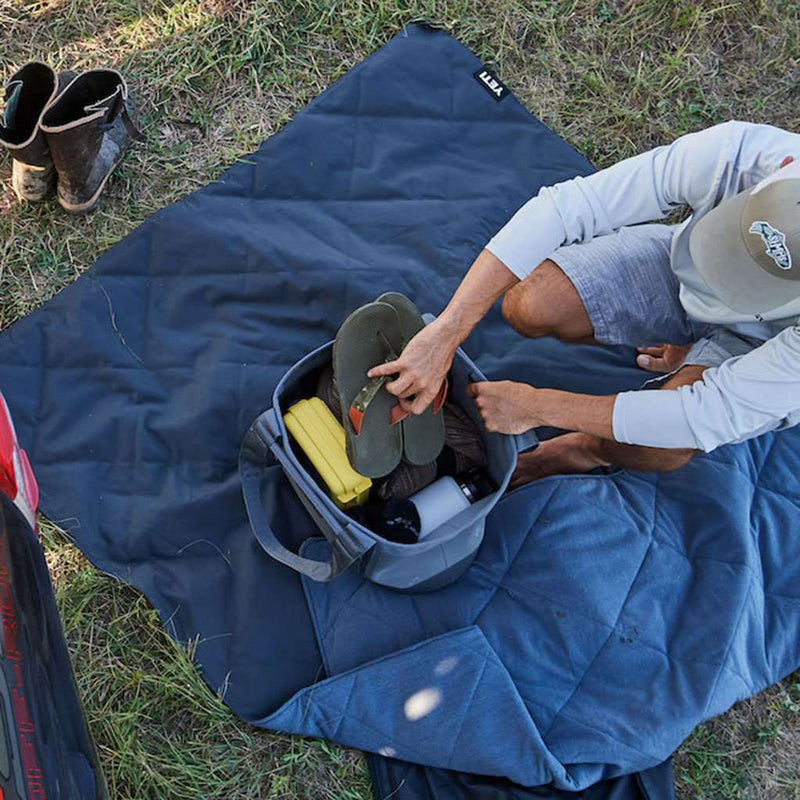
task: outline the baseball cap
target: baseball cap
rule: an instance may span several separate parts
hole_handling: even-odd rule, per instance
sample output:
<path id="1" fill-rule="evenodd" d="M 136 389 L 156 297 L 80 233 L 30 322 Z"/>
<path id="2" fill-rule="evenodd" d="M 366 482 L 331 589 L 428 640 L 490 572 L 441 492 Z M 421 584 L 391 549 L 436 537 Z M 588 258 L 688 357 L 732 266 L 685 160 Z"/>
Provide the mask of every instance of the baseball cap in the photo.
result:
<path id="1" fill-rule="evenodd" d="M 773 173 L 756 185 L 724 201 L 701 219 L 692 230 L 689 243 L 692 259 L 701 276 L 721 301 L 730 308 L 745 313 L 759 314 L 778 308 L 800 297 L 800 160 L 796 160 Z"/>

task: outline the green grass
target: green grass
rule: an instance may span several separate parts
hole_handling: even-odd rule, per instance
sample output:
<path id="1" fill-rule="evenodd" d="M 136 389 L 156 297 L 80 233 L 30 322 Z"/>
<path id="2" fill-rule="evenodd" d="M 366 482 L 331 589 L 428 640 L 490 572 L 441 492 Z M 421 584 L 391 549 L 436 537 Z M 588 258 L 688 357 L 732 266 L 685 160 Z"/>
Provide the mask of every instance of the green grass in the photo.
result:
<path id="1" fill-rule="evenodd" d="M 439 24 L 477 52 L 536 114 L 601 167 L 709 124 L 733 118 L 761 121 L 800 131 L 800 4 L 795 0 L 597 0 L 533 0 L 394 2 L 387 0 L 256 0 L 187 0 L 171 3 L 148 0 L 0 0 L 0 66 L 5 74 L 32 57 L 44 58 L 57 67 L 115 66 L 129 77 L 149 143 L 133 150 L 111 183 L 102 210 L 86 220 L 67 217 L 52 200 L 34 208 L 17 205 L 10 190 L 8 161 L 0 169 L 0 329 L 5 328 L 75 279 L 105 250 L 158 209 L 211 180 L 289 120 L 309 100 L 410 21 L 423 18 Z M 65 539 L 48 525 L 45 538 L 69 641 L 92 727 L 115 797 L 173 800 L 180 798 L 369 798 L 369 781 L 359 755 L 330 745 L 268 734 L 239 723 L 205 687 L 187 656 L 166 637 L 155 614 L 141 596 L 92 569 Z M 681 750 L 676 767 L 680 794 L 688 798 L 800 798 L 800 692 L 791 679 L 699 729 Z"/>

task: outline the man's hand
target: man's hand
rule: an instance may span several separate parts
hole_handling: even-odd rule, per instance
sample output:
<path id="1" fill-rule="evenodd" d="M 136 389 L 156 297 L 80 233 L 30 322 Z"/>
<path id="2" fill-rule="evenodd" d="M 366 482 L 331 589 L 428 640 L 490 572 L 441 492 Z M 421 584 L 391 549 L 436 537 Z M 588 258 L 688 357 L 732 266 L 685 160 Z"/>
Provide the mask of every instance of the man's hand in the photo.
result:
<path id="1" fill-rule="evenodd" d="M 458 332 L 449 326 L 446 319 L 438 318 L 417 333 L 406 346 L 398 359 L 375 367 L 367 373 L 369 377 L 397 375 L 395 379 L 385 385 L 386 390 L 399 398 L 399 404 L 404 410 L 414 414 L 420 414 L 432 403 L 451 367 L 455 352 L 460 342 Z"/>
<path id="2" fill-rule="evenodd" d="M 467 389 L 468 395 L 473 398 L 487 431 L 508 434 L 518 434 L 545 423 L 538 415 L 538 390 L 529 385 L 511 381 L 499 381 L 495 382 L 482 382 L 470 384 Z"/>
<path id="3" fill-rule="evenodd" d="M 636 359 L 637 366 L 652 372 L 665 373 L 672 372 L 681 367 L 692 345 L 681 346 L 669 344 L 662 344 L 650 347 L 642 347 L 636 348 L 639 354 Z"/>

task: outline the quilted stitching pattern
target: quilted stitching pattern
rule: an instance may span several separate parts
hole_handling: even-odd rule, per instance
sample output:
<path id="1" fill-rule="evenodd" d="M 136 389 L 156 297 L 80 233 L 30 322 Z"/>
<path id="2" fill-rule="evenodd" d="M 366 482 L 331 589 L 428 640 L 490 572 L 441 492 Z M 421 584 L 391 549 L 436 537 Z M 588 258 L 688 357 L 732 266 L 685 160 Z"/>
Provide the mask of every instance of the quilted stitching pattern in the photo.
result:
<path id="1" fill-rule="evenodd" d="M 478 250 L 517 206 L 542 185 L 591 171 L 590 165 L 510 97 L 496 104 L 472 77 L 480 62 L 446 34 L 413 26 L 325 92 L 280 133 L 209 186 L 158 213 L 98 260 L 89 273 L 0 337 L 0 381 L 41 486 L 43 511 L 63 526 L 96 565 L 145 591 L 177 639 L 200 639 L 197 657 L 213 690 L 226 685 L 226 701 L 244 718 L 258 718 L 317 677 L 320 661 L 299 581 L 273 564 L 255 544 L 246 521 L 236 469 L 238 447 L 245 429 L 268 404 L 276 383 L 288 366 L 333 335 L 346 313 L 385 290 L 403 291 L 426 310 L 439 311 Z M 495 315 L 470 345 L 485 369 L 533 376 L 527 353 L 509 354 L 518 344 Z M 281 538 L 296 548 L 315 528 L 288 490 L 275 499 L 275 526 Z M 296 615 L 290 627 L 274 607 L 275 596 Z M 571 374 L 551 353 L 553 376 Z"/>

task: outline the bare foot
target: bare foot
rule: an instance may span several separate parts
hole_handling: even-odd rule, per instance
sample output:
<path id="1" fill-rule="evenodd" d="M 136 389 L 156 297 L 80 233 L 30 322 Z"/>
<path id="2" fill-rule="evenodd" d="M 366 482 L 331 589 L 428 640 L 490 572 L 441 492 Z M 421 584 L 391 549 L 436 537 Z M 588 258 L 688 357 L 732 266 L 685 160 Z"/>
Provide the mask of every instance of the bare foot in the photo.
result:
<path id="1" fill-rule="evenodd" d="M 568 433 L 540 443 L 533 452 L 520 454 L 516 469 L 511 479 L 510 488 L 516 488 L 538 479 L 558 474 L 581 474 L 602 466 L 608 466 L 608 462 L 600 457 L 595 446 L 597 442 L 596 438 L 580 433 Z"/>

